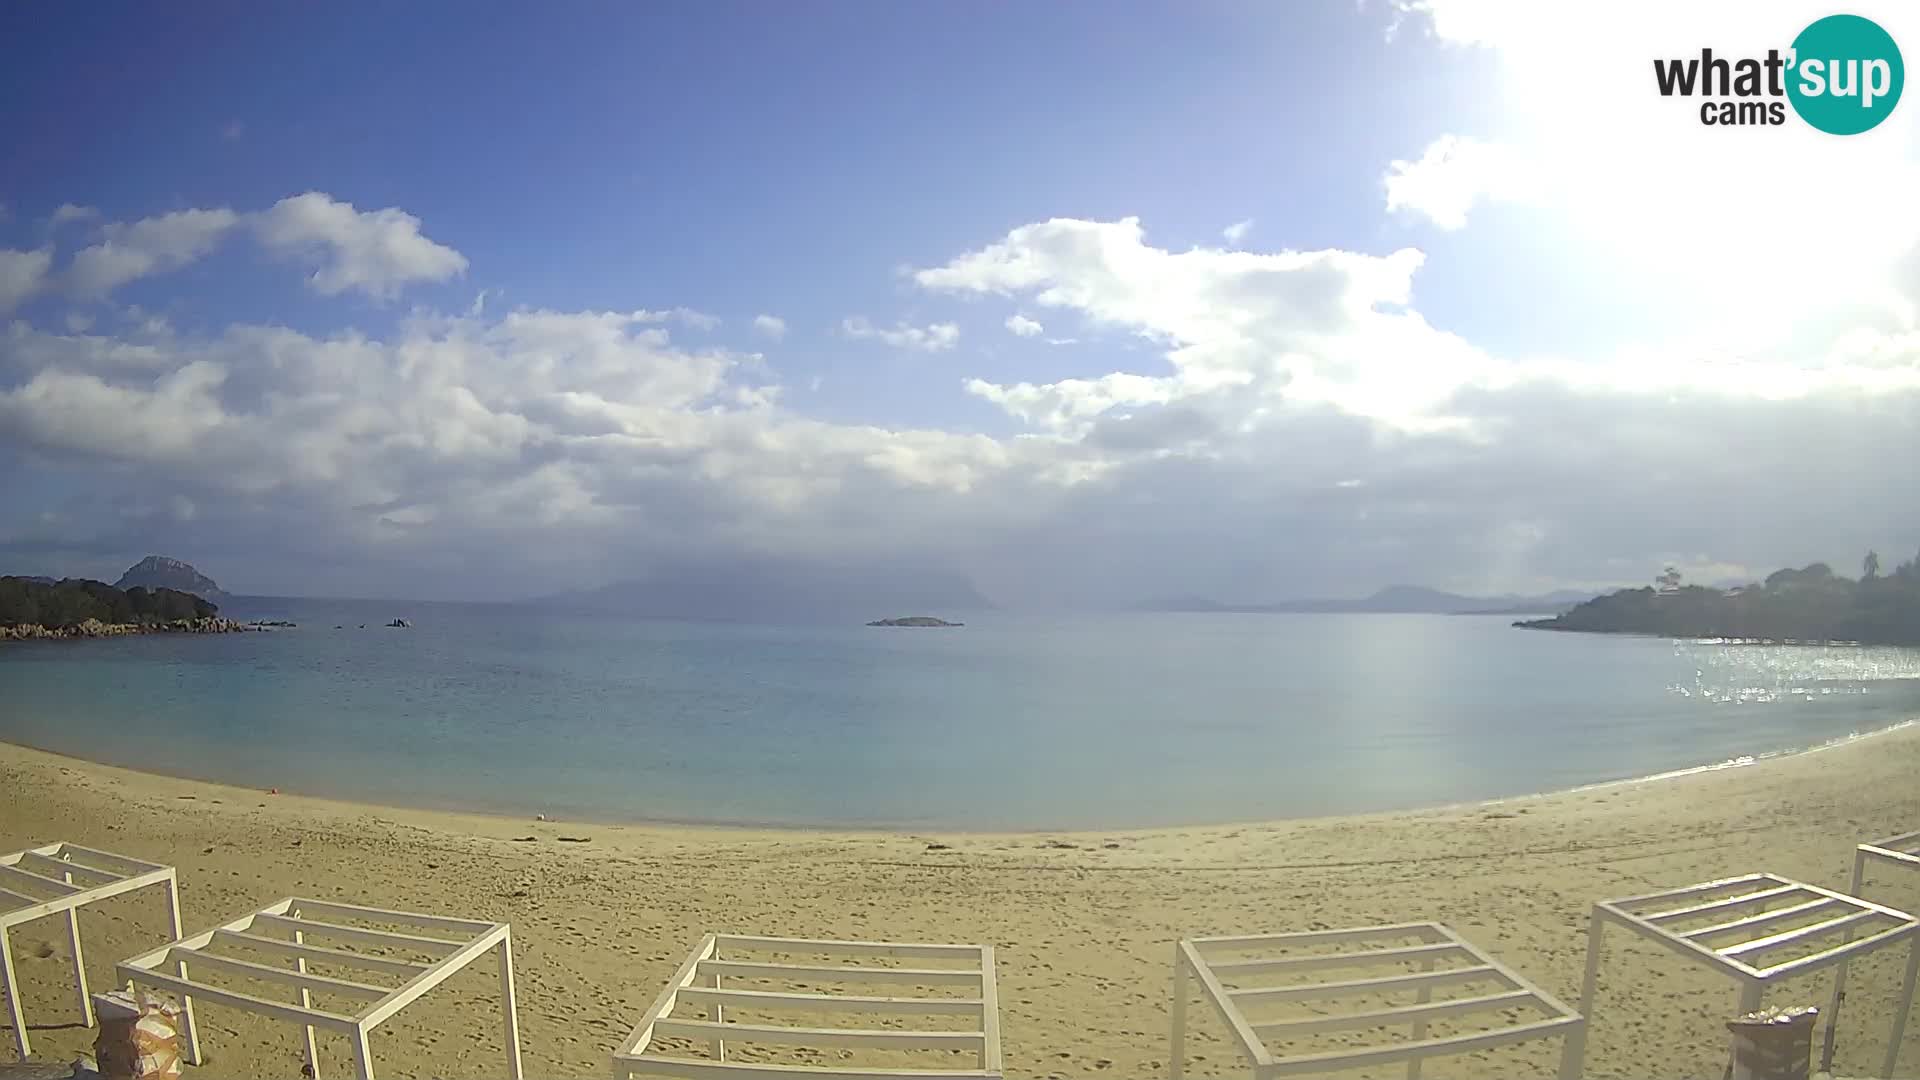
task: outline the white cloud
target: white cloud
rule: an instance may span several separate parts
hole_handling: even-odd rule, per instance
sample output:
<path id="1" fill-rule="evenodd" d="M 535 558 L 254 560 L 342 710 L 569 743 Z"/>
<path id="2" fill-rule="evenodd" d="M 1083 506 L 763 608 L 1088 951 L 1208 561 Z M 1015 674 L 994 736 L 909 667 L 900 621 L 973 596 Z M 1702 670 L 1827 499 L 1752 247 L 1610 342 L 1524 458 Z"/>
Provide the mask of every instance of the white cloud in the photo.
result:
<path id="1" fill-rule="evenodd" d="M 1590 362 L 1493 354 L 1429 324 L 1413 304 L 1420 252 L 1176 250 L 1152 244 L 1138 222 L 1059 219 L 1024 226 L 911 277 L 922 289 L 1008 296 L 1021 310 L 1060 309 L 1133 345 L 1102 374 L 959 381 L 936 407 L 996 406 L 1016 431 L 999 436 L 808 418 L 822 375 L 802 372 L 789 389 L 754 354 L 680 343 L 690 308 L 614 311 L 411 311 L 386 331 L 315 334 L 242 322 L 214 332 L 142 326 L 152 313 L 129 309 L 125 327 L 56 334 L 18 320 L 0 328 L 0 458 L 80 480 L 0 521 L 0 551 L 15 556 L 63 544 L 106 553 L 163 543 L 274 581 L 291 564 L 378 587 L 468 595 L 504 579 L 517 594 L 636 576 L 671 556 L 746 560 L 768 553 L 862 561 L 904 552 L 972 577 L 997 597 L 1075 603 L 1194 591 L 1244 599 L 1371 589 L 1386 581 L 1503 583 L 1635 580 L 1672 552 L 1697 553 L 1688 565 L 1763 566 L 1846 557 L 1920 534 L 1920 505 L 1884 498 L 1885 474 L 1858 463 L 1920 458 L 1920 331 L 1850 325 L 1728 358 L 1666 340 Z M 848 336 L 919 349 L 940 339 L 935 328 L 848 320 Z M 142 508 L 123 524 L 114 506 Z"/>
<path id="2" fill-rule="evenodd" d="M 1044 333 L 1044 326 L 1039 322 L 1017 313 L 1006 318 L 1004 325 L 1011 332 L 1017 336 L 1024 337 L 1033 337 Z"/>
<path id="3" fill-rule="evenodd" d="M 250 225 L 268 251 L 285 258 L 317 265 L 308 282 L 316 291 L 329 296 L 353 289 L 376 299 L 391 299 L 407 284 L 446 281 L 465 272 L 469 262 L 460 252 L 426 238 L 420 231 L 420 219 L 397 208 L 363 211 L 319 191 L 283 199 L 270 209 L 251 216 Z"/>
<path id="4" fill-rule="evenodd" d="M 755 331 L 765 337 L 775 340 L 781 340 L 787 332 L 787 325 L 784 319 L 770 314 L 760 314 L 753 319 L 753 327 Z"/>
<path id="5" fill-rule="evenodd" d="M 190 209 L 142 219 L 132 223 L 112 223 L 105 227 L 105 240 L 76 252 L 65 275 L 69 287 L 82 296 L 100 297 L 129 282 L 145 276 L 181 268 L 209 254 L 224 235 L 240 221 L 232 210 L 223 209 Z"/>
<path id="6" fill-rule="evenodd" d="M 45 284 L 52 259 L 52 249 L 22 250 L 0 249 L 0 313 L 8 312 L 42 289 Z"/>
<path id="7" fill-rule="evenodd" d="M 77 311 L 69 311 L 65 317 L 65 323 L 70 331 L 77 334 L 87 332 L 93 325 L 95 320 L 93 316 Z"/>
<path id="8" fill-rule="evenodd" d="M 645 322 L 664 322 L 673 321 L 696 330 L 711 330 L 721 325 L 721 320 L 716 316 L 682 306 L 671 309 L 658 311 L 641 311 L 635 313 L 637 320 Z"/>
<path id="9" fill-rule="evenodd" d="M 1222 232 L 1222 236 L 1229 244 L 1238 245 L 1249 232 L 1254 224 L 1253 219 L 1246 219 L 1227 226 Z"/>
<path id="10" fill-rule="evenodd" d="M 1478 203 L 1526 201 L 1539 189 L 1522 154 L 1512 148 L 1468 137 L 1445 135 L 1429 144 L 1418 161 L 1394 160 L 1383 177 L 1388 211 L 1406 210 L 1420 214 L 1442 229 L 1455 230 L 1465 227 L 1469 211 Z"/>
<path id="11" fill-rule="evenodd" d="M 900 322 L 890 329 L 875 326 L 865 316 L 854 316 L 843 320 L 842 328 L 847 337 L 857 340 L 877 340 L 889 346 L 931 352 L 951 349 L 957 343 L 960 332 L 957 324 L 949 322 L 931 324 L 923 328 Z"/>
<path id="12" fill-rule="evenodd" d="M 1013 229 L 1002 241 L 913 274 L 917 284 L 940 291 L 1026 296 L 1042 306 L 1074 309 L 1097 325 L 1121 328 L 1166 347 L 1162 373 L 1119 373 L 1101 380 L 1070 380 L 1050 385 L 971 389 L 1026 418 L 1042 417 L 1078 432 L 1093 415 L 1122 406 L 1154 404 L 1234 389 L 1252 401 L 1278 394 L 1331 402 L 1372 417 L 1412 423 L 1486 359 L 1405 309 L 1421 254 L 1410 248 L 1381 257 L 1341 251 L 1253 253 L 1200 248 L 1179 252 L 1149 246 L 1137 218 L 1113 222 L 1058 219 Z"/>
<path id="13" fill-rule="evenodd" d="M 57 228 L 70 222 L 81 222 L 98 219 L 101 215 L 97 208 L 69 203 L 63 203 L 54 211 L 49 220 L 49 228 Z"/>

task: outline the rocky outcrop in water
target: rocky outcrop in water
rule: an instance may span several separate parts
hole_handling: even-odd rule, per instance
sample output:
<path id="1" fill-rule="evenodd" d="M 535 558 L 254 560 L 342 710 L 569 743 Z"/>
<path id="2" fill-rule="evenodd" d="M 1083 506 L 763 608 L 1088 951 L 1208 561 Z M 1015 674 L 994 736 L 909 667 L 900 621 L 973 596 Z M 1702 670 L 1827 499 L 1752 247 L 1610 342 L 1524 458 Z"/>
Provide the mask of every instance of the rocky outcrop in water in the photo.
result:
<path id="1" fill-rule="evenodd" d="M 219 617 L 209 617 L 150 623 L 107 623 L 90 618 L 73 625 L 53 628 L 37 624 L 0 626 L 0 640 L 65 640 L 162 633 L 206 634 L 260 631 L 263 627 Z"/>
<path id="2" fill-rule="evenodd" d="M 865 624 L 874 627 L 914 627 L 957 628 L 965 625 L 961 623 L 950 622 L 934 617 L 924 616 L 884 619 L 873 621 Z"/>

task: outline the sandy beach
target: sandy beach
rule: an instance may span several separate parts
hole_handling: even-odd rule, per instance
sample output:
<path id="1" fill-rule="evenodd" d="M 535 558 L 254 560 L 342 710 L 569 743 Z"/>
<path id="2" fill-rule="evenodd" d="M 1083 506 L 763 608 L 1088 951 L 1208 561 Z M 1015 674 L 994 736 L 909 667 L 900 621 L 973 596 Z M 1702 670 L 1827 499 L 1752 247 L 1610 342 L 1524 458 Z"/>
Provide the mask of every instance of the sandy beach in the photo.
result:
<path id="1" fill-rule="evenodd" d="M 704 931 L 989 943 L 996 946 L 1008 1077 L 1163 1076 L 1167 1051 L 1171 942 L 1182 936 L 1441 920 L 1555 994 L 1577 998 L 1591 901 L 1761 870 L 1844 889 L 1854 842 L 1920 827 L 1920 728 L 1911 727 L 1811 753 L 1675 778 L 1441 810 L 1211 827 L 1051 834 L 841 833 L 541 821 L 366 806 L 141 774 L 0 744 L 0 851 L 62 839 L 177 865 L 188 933 L 291 894 L 510 921 L 514 929 L 527 1076 L 604 1076 L 611 1050 Z M 1670 955 L 1610 934 L 1587 1063 L 1589 1077 L 1720 1077 L 1733 987 Z M 501 1075 L 495 982 L 481 964 L 373 1036 L 382 1078 Z M 89 1047 L 94 1033 L 77 1025 L 63 925 L 55 918 L 14 931 L 36 1057 L 57 1061 Z M 294 1028 L 217 1008 L 203 1009 L 204 1077 L 297 1077 L 303 1060 Z M 1879 1066 L 1904 955 L 1886 953 L 1855 967 L 1838 1065 L 1858 1076 Z M 112 963 L 163 941 L 161 901 L 134 896 L 83 913 L 88 969 L 97 989 L 112 985 Z M 1428 1062 L 1431 1077 L 1551 1075 L 1557 1041 Z M 1189 1072 L 1203 1077 L 1245 1074 L 1216 1019 L 1199 1012 Z M 1868 896 L 1897 907 L 1920 908 L 1920 875 L 1880 874 L 1869 881 Z M 1819 974 L 1778 998 L 1825 1005 L 1829 978 Z M 346 1044 L 322 1035 L 323 1076 L 349 1069 Z M 1920 1075 L 1920 1029 L 1910 1028 L 1899 1072 Z"/>

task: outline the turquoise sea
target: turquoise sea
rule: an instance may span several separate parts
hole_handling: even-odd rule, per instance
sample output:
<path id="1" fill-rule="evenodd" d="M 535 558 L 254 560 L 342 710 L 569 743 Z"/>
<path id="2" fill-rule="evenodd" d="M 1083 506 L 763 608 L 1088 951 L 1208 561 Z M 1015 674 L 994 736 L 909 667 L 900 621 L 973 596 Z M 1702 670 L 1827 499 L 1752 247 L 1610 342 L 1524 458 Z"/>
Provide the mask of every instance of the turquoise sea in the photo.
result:
<path id="1" fill-rule="evenodd" d="M 388 803 L 589 819 L 994 829 L 1146 826 L 1264 819 L 1434 805 L 1576 787 L 1806 748 L 1920 717 L 1920 651 L 1892 649 L 1750 645 L 1520 631 L 1499 617 L 1175 614 L 1080 616 L 973 615 L 962 630 L 746 625 L 587 617 L 500 606 L 243 598 L 223 606 L 227 615 L 295 619 L 297 629 L 222 636 L 166 636 L 0 646 L 0 739 L 112 763 L 258 787 Z M 381 626 L 396 615 L 412 619 L 411 630 Z"/>

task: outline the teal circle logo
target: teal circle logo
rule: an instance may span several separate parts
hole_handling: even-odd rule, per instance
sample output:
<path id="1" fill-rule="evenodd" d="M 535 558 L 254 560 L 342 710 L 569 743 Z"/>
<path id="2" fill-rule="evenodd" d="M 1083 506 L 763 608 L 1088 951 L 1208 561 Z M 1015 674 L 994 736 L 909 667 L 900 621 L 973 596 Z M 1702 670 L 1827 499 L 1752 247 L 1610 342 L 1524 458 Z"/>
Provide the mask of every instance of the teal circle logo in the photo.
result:
<path id="1" fill-rule="evenodd" d="M 1900 52 L 1892 37 L 1874 21 L 1855 15 L 1841 14 L 1822 18 L 1807 26 L 1792 43 L 1793 57 L 1787 92 L 1791 105 L 1803 120 L 1821 131 L 1838 135 L 1854 135 L 1870 130 L 1890 115 L 1900 98 L 1904 82 L 1904 68 Z"/>

